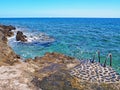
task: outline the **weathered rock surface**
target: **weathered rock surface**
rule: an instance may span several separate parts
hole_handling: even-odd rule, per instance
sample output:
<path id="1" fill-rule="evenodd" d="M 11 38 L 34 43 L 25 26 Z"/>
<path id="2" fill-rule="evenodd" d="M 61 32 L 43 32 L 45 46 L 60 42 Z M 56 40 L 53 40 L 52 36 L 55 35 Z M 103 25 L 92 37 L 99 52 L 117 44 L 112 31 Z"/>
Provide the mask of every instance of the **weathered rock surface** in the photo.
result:
<path id="1" fill-rule="evenodd" d="M 37 88 L 31 83 L 32 77 L 33 76 L 30 76 L 29 72 L 27 72 L 26 66 L 28 66 L 24 63 L 20 63 L 22 64 L 18 64 L 13 66 L 1 66 L 0 69 L 0 90 L 37 90 Z"/>
<path id="2" fill-rule="evenodd" d="M 9 31 L 14 30 L 16 29 L 14 26 L 10 25 L 8 26 L 4 25 L 0 25 L 0 28 L 2 28 L 6 30 L 11 30 Z"/>
<path id="3" fill-rule="evenodd" d="M 70 79 L 72 79 L 72 77 L 66 72 L 68 71 L 60 70 L 56 72 L 55 73 L 50 75 L 51 76 L 46 77 L 41 80 L 38 79 L 40 78 L 35 77 L 34 79 L 33 77 L 32 83 L 36 86 L 42 89 L 43 90 L 79 90 L 77 88 L 73 87 L 72 86 L 72 82 L 71 84 Z"/>
<path id="4" fill-rule="evenodd" d="M 27 36 L 22 33 L 24 32 L 18 31 L 16 36 L 16 40 L 19 41 L 26 42 L 27 40 Z"/>
<path id="5" fill-rule="evenodd" d="M 120 82 L 108 82 L 110 83 L 102 82 L 91 82 L 88 80 L 82 80 L 81 78 L 77 77 L 84 72 L 82 72 L 80 71 L 85 71 L 86 74 L 87 72 L 87 71 L 83 69 L 85 68 L 81 66 L 80 67 L 81 63 L 80 61 L 76 59 L 62 54 L 56 53 L 47 53 L 42 57 L 35 57 L 35 59 L 28 59 L 24 61 L 20 61 L 20 57 L 14 53 L 12 49 L 7 45 L 7 37 L 10 36 L 6 33 L 2 32 L 5 30 L 3 29 L 9 28 L 8 34 L 12 29 L 15 29 L 10 26 L 2 26 L 1 24 L 0 28 L 2 28 L 2 30 L 0 30 L 0 90 L 120 90 Z M 90 64 L 87 66 L 91 65 L 94 67 L 94 64 Z M 19 32 L 24 37 L 23 33 Z M 88 67 L 86 66 L 85 66 L 86 69 Z M 95 69 L 90 68 L 93 70 Z M 70 73 L 73 72 L 72 74 Z"/>
<path id="6" fill-rule="evenodd" d="M 0 25 L 0 30 L 5 36 L 10 37 L 14 35 L 15 34 L 11 31 L 13 30 L 17 29 L 16 28 L 10 25 L 11 26 Z"/>
<path id="7" fill-rule="evenodd" d="M 1 26 L 0 24 L 0 28 L 2 28 L 3 30 L 2 32 L 0 29 L 0 65 L 3 65 L 3 63 L 6 64 L 12 65 L 17 62 L 18 64 L 19 60 L 18 62 L 19 56 L 15 54 L 13 50 L 7 45 L 7 36 L 9 32 L 11 32 L 12 29 L 15 29 L 11 27 L 13 26 Z M 7 29 L 8 31 L 4 33 L 4 30 L 5 32 Z M 3 29 L 5 28 L 5 30 Z"/>

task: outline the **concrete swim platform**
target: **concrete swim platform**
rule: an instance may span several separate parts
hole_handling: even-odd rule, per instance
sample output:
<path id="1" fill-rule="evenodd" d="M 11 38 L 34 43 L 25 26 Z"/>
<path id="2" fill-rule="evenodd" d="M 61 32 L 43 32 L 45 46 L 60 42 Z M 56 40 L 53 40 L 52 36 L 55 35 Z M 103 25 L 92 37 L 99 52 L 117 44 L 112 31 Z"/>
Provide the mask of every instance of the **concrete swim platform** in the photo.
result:
<path id="1" fill-rule="evenodd" d="M 120 74 L 115 71 L 112 67 L 106 65 L 105 67 L 100 64 L 99 62 L 95 62 L 93 63 L 89 60 L 84 60 L 83 62 L 82 60 L 80 64 L 76 66 L 72 69 L 70 71 L 71 76 L 77 77 L 79 79 L 83 81 L 91 82 L 106 83 L 120 82 Z"/>

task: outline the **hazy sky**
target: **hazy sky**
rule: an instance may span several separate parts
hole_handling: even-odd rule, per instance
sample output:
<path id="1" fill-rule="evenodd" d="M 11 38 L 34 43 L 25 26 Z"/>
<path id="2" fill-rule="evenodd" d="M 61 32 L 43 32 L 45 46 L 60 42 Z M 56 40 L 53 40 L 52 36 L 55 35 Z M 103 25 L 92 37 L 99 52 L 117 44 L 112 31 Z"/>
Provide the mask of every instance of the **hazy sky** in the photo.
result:
<path id="1" fill-rule="evenodd" d="M 119 17 L 120 19 L 120 0 L 0 0 L 0 17 Z"/>

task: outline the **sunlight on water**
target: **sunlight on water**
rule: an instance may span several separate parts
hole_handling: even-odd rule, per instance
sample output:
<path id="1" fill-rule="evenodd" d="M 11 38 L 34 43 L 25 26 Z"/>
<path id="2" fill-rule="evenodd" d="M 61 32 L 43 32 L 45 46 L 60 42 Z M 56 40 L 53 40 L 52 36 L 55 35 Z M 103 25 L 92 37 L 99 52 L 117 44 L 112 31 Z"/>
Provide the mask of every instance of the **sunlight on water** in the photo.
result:
<path id="1" fill-rule="evenodd" d="M 32 34 L 33 36 L 37 35 L 34 33 L 41 33 L 41 32 L 46 34 L 52 37 L 56 40 L 53 42 L 42 44 L 40 42 L 32 43 L 24 43 L 16 42 L 14 38 L 10 40 L 9 45 L 13 48 L 16 53 L 20 55 L 24 58 L 33 58 L 36 56 L 42 56 L 47 52 L 57 52 L 61 53 L 80 59 L 87 59 L 92 58 L 95 53 L 97 58 L 97 53 L 96 55 L 97 50 L 100 50 L 101 52 L 101 56 L 102 62 L 104 61 L 106 56 L 108 53 L 112 53 L 113 57 L 113 66 L 116 70 L 120 72 L 120 19 L 86 19 L 83 18 L 79 19 L 67 19 L 63 18 L 59 19 L 55 18 L 53 19 L 48 18 L 50 19 L 44 18 L 40 19 L 36 18 L 38 19 L 0 19 L 0 21 L 3 25 L 4 24 L 10 25 L 8 24 L 15 25 L 20 30 L 24 32 L 26 34 Z"/>

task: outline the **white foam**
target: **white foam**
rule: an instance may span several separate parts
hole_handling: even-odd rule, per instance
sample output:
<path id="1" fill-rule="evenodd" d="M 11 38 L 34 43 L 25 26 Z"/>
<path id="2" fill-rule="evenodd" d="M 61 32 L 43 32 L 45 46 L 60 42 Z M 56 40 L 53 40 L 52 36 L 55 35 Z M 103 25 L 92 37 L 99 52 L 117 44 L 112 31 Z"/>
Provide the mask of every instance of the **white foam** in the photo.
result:
<path id="1" fill-rule="evenodd" d="M 34 42 L 45 43 L 54 42 L 55 41 L 54 38 L 53 38 L 49 36 L 44 33 L 40 33 L 38 34 L 28 34 L 26 35 L 27 37 L 28 42 Z"/>
<path id="2" fill-rule="evenodd" d="M 50 43 L 55 41 L 56 40 L 52 37 L 51 37 L 48 35 L 42 32 L 38 33 L 34 32 L 24 32 L 26 31 L 21 28 L 15 28 L 17 29 L 12 32 L 14 32 L 14 36 L 8 38 L 9 42 L 9 43 L 14 42 L 18 42 L 20 41 L 16 41 L 16 37 L 17 31 L 22 31 L 25 36 L 26 34 L 27 38 L 26 37 L 27 41 L 26 43 L 32 43 L 36 42 L 43 43 Z"/>

